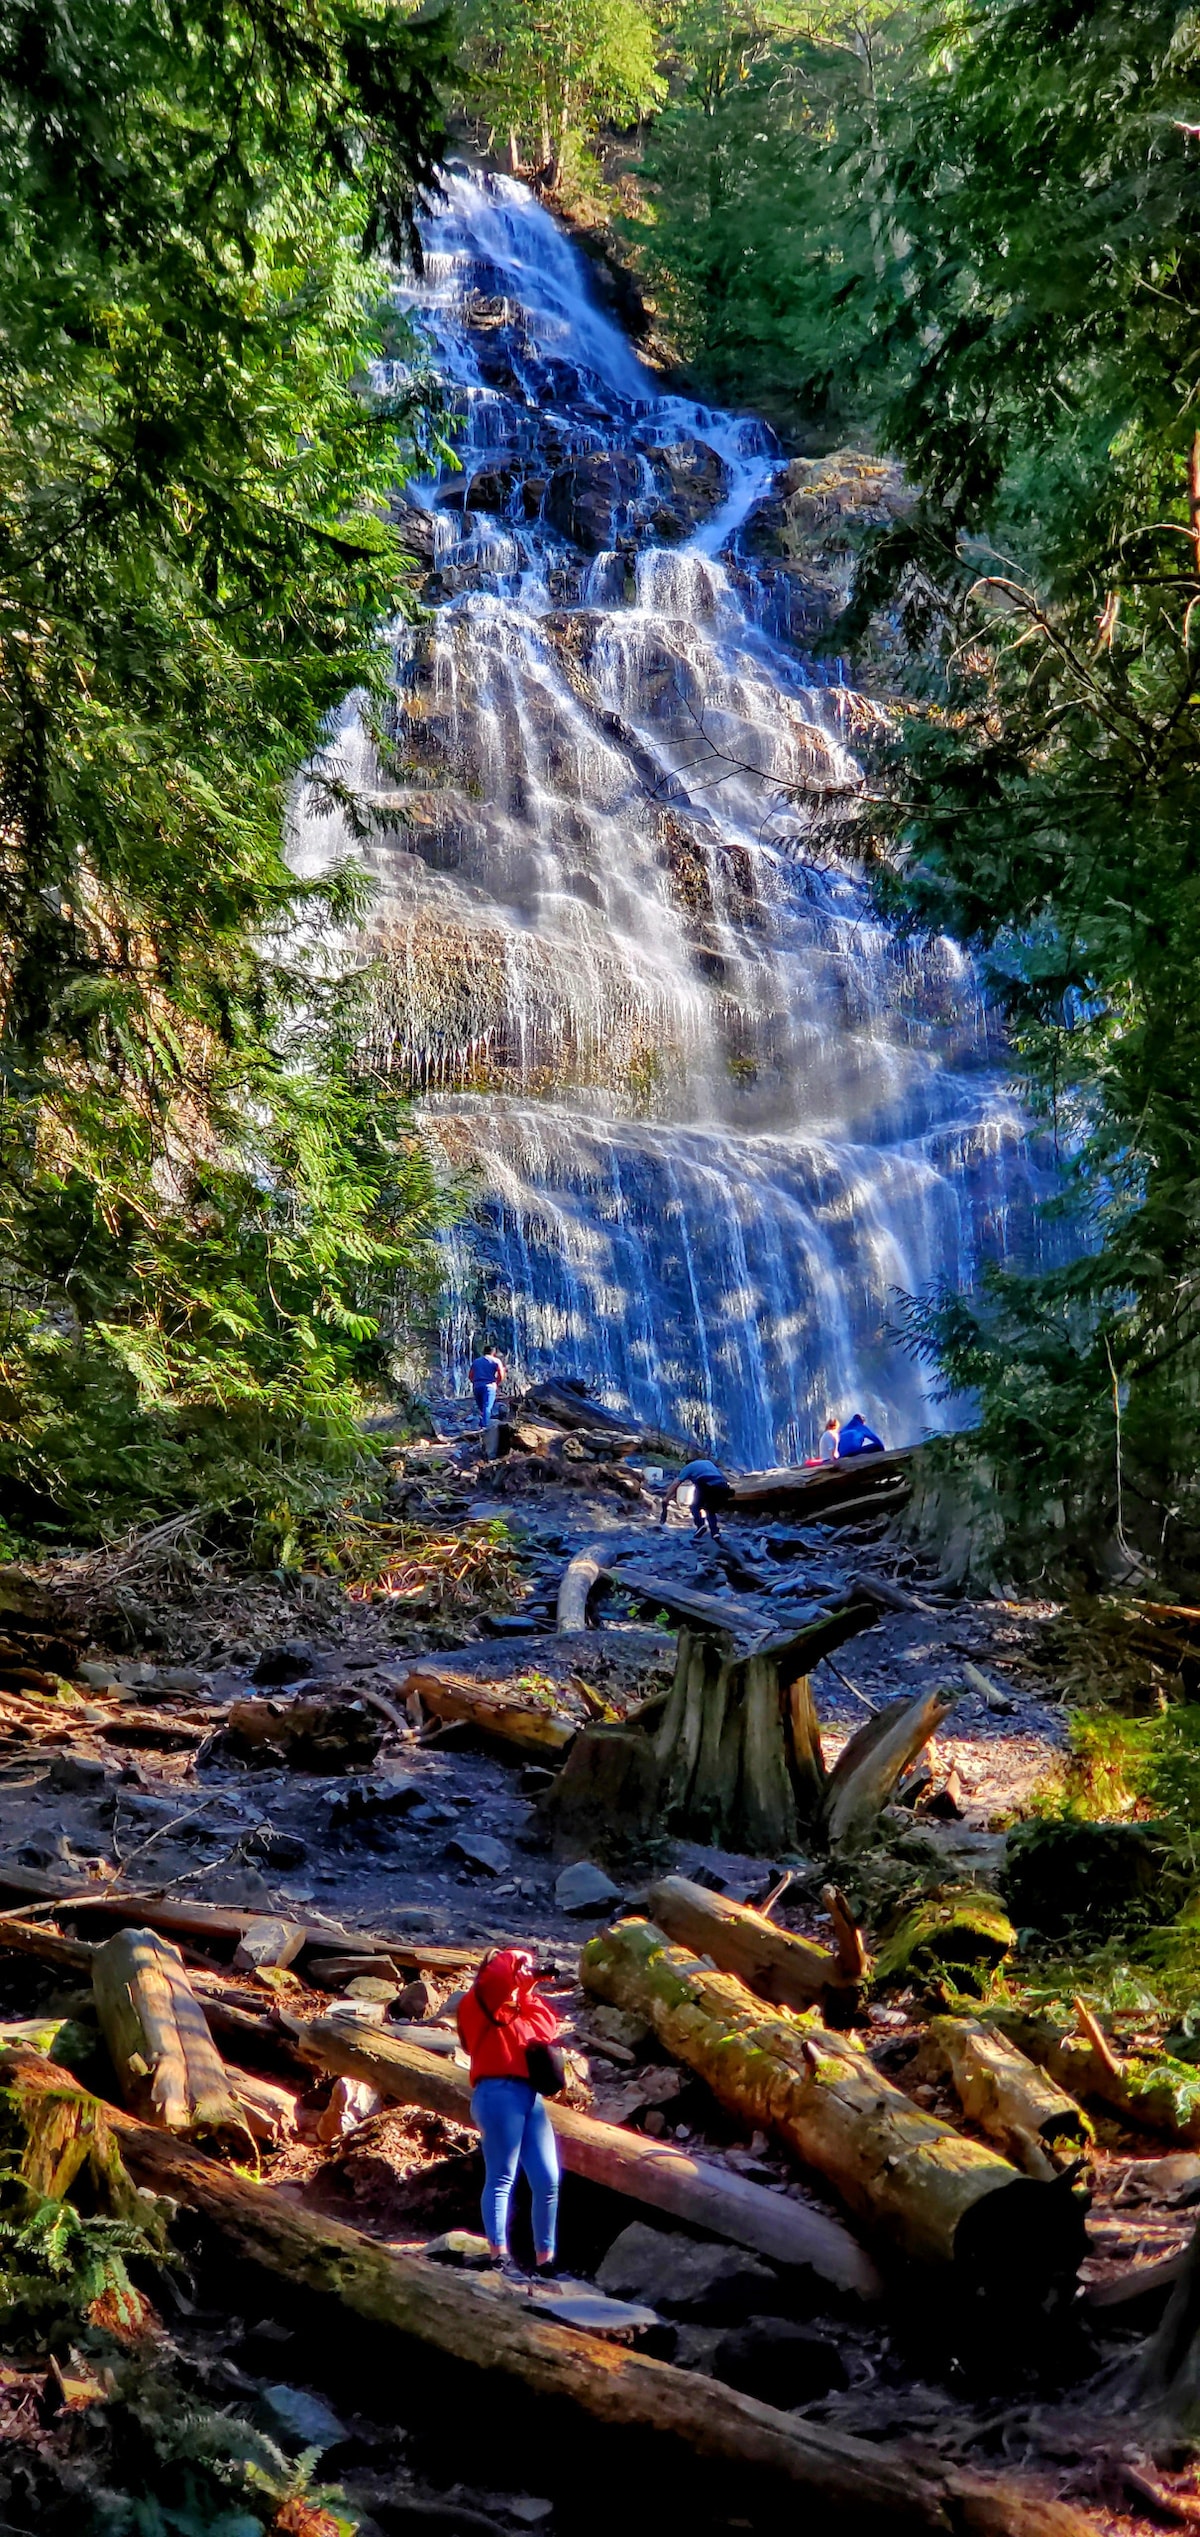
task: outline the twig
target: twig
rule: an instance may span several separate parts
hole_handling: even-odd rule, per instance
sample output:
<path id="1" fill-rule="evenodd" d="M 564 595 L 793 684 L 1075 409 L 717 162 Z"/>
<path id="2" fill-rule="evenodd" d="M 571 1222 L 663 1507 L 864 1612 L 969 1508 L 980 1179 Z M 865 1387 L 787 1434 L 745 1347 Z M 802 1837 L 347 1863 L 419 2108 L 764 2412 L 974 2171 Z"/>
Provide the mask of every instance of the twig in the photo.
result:
<path id="1" fill-rule="evenodd" d="M 1113 2052 L 1108 2039 L 1081 1997 L 1075 1996 L 1072 2002 L 1073 2011 L 1081 2034 L 1098 2054 L 1106 2070 L 1113 2076 L 1121 2077 L 1121 2067 Z"/>

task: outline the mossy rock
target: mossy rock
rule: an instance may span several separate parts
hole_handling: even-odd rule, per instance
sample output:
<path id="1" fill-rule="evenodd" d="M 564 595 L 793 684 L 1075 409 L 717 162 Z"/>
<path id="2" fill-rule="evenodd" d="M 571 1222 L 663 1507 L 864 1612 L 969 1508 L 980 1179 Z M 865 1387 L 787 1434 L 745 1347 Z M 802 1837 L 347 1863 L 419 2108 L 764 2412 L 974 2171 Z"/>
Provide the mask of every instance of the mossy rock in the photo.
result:
<path id="1" fill-rule="evenodd" d="M 1017 1924 L 1057 1937 L 1079 1924 L 1098 1937 L 1115 1932 L 1134 1919 L 1165 1919 L 1177 1908 L 1184 1889 L 1162 1828 L 1149 1824 L 1042 1820 L 1019 1825 L 1009 1836 L 1002 1884 L 1006 1902 Z"/>
<path id="2" fill-rule="evenodd" d="M 1015 1931 L 1000 1898 L 972 1887 L 945 1887 L 931 1891 L 904 1909 L 884 1935 L 875 1960 L 875 1982 L 882 1985 L 902 1978 L 925 1977 L 947 1972 L 976 1977 L 1000 1965 L 1016 1945 Z"/>

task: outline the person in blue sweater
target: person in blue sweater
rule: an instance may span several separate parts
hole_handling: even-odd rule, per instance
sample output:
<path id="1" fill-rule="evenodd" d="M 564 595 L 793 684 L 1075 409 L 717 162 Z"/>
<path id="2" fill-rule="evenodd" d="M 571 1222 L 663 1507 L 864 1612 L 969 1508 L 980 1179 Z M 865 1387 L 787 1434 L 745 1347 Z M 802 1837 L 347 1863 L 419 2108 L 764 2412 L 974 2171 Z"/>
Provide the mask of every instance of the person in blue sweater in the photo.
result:
<path id="1" fill-rule="evenodd" d="M 845 1458 L 851 1455 L 886 1450 L 881 1439 L 867 1424 L 861 1413 L 856 1412 L 853 1417 L 842 1425 L 838 1441 L 838 1459 Z"/>
<path id="2" fill-rule="evenodd" d="M 668 1508 L 685 1482 L 689 1484 L 689 1508 L 695 1534 L 702 1537 L 706 1528 L 713 1539 L 721 1539 L 716 1511 L 733 1505 L 734 1493 L 731 1484 L 722 1469 L 708 1458 L 697 1458 L 682 1468 L 665 1491 L 660 1508 L 659 1524 L 666 1524 Z"/>
<path id="3" fill-rule="evenodd" d="M 484 1347 L 472 1360 L 469 1372 L 469 1377 L 479 1417 L 480 1430 L 486 1429 L 494 1415 L 499 1386 L 506 1378 L 506 1369 L 502 1360 Z"/>

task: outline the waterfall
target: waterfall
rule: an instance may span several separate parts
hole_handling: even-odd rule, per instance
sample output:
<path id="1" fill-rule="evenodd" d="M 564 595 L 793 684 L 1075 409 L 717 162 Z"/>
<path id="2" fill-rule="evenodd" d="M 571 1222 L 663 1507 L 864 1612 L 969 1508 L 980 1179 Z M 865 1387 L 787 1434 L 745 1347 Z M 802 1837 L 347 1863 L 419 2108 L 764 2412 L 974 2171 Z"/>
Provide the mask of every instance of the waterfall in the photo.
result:
<path id="1" fill-rule="evenodd" d="M 428 1128 L 472 1192 L 472 1216 L 446 1244 L 445 1371 L 459 1387 L 472 1334 L 487 1330 L 523 1377 L 554 1369 L 586 1376 L 609 1403 L 709 1439 L 738 1464 L 759 1465 L 811 1452 L 827 1409 L 862 1408 L 892 1442 L 914 1439 L 942 1415 L 888 1329 L 896 1295 L 941 1277 L 970 1288 L 986 1259 L 1024 1264 L 1038 1255 L 1037 1202 L 1047 1183 L 1011 1093 L 970 961 L 949 940 L 916 950 L 888 933 L 839 837 L 858 778 L 853 739 L 873 709 L 784 639 L 745 531 L 777 482 L 782 453 L 766 425 L 667 394 L 596 301 L 583 260 L 536 200 L 515 181 L 454 168 L 426 229 L 425 272 L 402 292 L 452 401 L 459 465 L 408 491 L 404 523 L 427 567 L 428 621 L 397 637 L 394 714 L 383 747 L 369 745 L 350 705 L 338 740 L 345 771 L 373 811 L 365 857 L 379 887 L 368 947 L 375 962 L 374 1051 L 415 1090 Z M 295 848 L 304 869 L 349 848 L 336 813 L 309 810 Z"/>

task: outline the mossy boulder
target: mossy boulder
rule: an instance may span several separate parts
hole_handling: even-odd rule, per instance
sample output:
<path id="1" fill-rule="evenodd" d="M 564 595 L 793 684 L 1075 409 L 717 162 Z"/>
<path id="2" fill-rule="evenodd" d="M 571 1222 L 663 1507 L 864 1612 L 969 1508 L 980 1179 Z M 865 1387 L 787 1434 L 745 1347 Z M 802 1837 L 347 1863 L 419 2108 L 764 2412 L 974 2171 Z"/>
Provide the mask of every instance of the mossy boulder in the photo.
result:
<path id="1" fill-rule="evenodd" d="M 875 1966 L 876 1984 L 952 1973 L 959 1988 L 976 1988 L 982 1976 L 1002 1963 L 1015 1945 L 1015 1930 L 999 1897 L 968 1886 L 937 1888 L 903 1907 L 884 1931 Z"/>
<path id="2" fill-rule="evenodd" d="M 1097 1936 L 1109 1935 L 1133 1920 L 1166 1920 L 1179 1906 L 1184 1887 L 1162 1827 L 1144 1823 L 1102 1823 L 1045 1820 L 1021 1824 L 1010 1834 L 1001 1882 L 1006 1903 L 1016 1923 L 1054 1938 L 1079 1925 Z"/>

